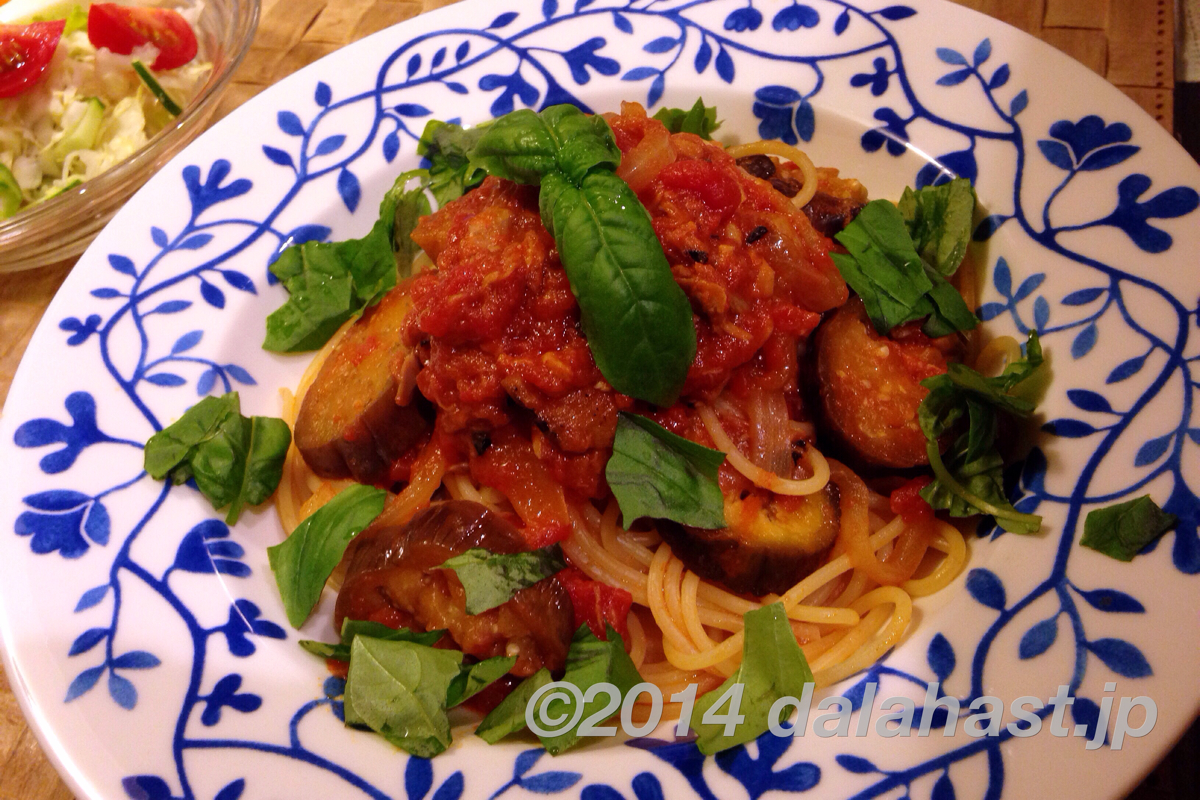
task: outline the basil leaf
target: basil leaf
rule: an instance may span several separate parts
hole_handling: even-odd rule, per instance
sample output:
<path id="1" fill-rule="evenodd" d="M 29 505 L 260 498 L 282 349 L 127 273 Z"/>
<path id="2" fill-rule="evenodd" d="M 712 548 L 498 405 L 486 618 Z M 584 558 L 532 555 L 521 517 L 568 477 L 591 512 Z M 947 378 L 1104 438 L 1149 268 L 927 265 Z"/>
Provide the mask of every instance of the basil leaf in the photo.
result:
<path id="1" fill-rule="evenodd" d="M 429 214 L 432 210 L 426 193 L 431 181 L 428 171 L 418 169 L 399 175 L 390 191 L 394 208 L 392 231 L 392 247 L 398 278 L 406 278 L 411 275 L 413 261 L 420 249 L 410 237 L 421 217 Z M 407 188 L 415 179 L 418 183 L 412 188 Z"/>
<path id="2" fill-rule="evenodd" d="M 605 476 L 622 512 L 624 525 L 627 529 L 639 517 L 673 520 L 694 527 L 712 529 L 725 527 L 724 499 L 717 481 L 718 470 L 725 458 L 724 454 L 676 435 L 649 419 L 638 415 L 622 412 L 619 416 L 611 456 L 606 467 Z"/>
<path id="3" fill-rule="evenodd" d="M 440 207 L 478 185 L 485 176 L 484 170 L 470 163 L 470 154 L 486 129 L 487 124 L 465 129 L 460 125 L 431 120 L 426 125 L 417 146 L 417 153 L 429 161 L 428 173 L 430 180 L 429 187 Z"/>
<path id="4" fill-rule="evenodd" d="M 402 215 L 405 224 L 420 207 L 419 195 L 423 196 L 424 187 L 408 191 L 403 188 L 420 173 L 407 172 L 400 175 L 391 190 L 386 193 L 380 207 L 379 217 L 366 237 L 335 243 L 309 241 L 286 249 L 269 268 L 289 293 L 289 301 L 268 316 L 263 348 L 270 351 L 291 353 L 320 349 L 344 322 L 379 300 L 398 281 L 397 258 L 401 258 L 407 272 L 413 257 L 404 258 L 408 245 L 393 242 L 398 208 L 402 201 L 407 206 Z M 405 240 L 411 229 L 402 232 Z"/>
<path id="5" fill-rule="evenodd" d="M 574 106 L 563 104 L 548 107 L 539 113 L 524 109 L 512 112 L 495 120 L 485 128 L 471 155 L 471 165 L 503 178 L 526 184 L 538 184 L 549 174 L 557 172 L 566 176 L 570 182 L 578 185 L 593 167 L 615 169 L 619 164 L 621 155 L 611 130 L 602 116 L 585 114 Z"/>
<path id="6" fill-rule="evenodd" d="M 690 302 L 674 278 L 646 211 L 630 187 L 612 172 L 600 169 L 589 172 L 578 188 L 560 173 L 550 173 L 543 179 L 540 200 L 543 221 L 554 236 L 565 271 L 580 307 L 582 328 L 599 371 L 618 392 L 665 407 L 676 401 L 696 352 L 696 338 Z"/>
<path id="7" fill-rule="evenodd" d="M 450 726 L 446 711 L 447 692 L 452 681 L 458 675 L 463 653 L 454 650 L 438 649 L 401 641 L 386 641 L 358 635 L 351 646 L 350 664 L 344 694 L 346 724 L 363 724 L 382 735 L 389 741 L 414 756 L 432 758 L 445 750 L 451 742 Z"/>
<path id="8" fill-rule="evenodd" d="M 695 134 L 706 140 L 711 140 L 713 131 L 720 127 L 721 123 L 717 121 L 717 108 L 704 105 L 703 98 L 697 98 L 695 104 L 688 110 L 676 108 L 662 108 L 654 114 L 653 118 L 664 123 L 670 133 L 686 132 Z"/>
<path id="9" fill-rule="evenodd" d="M 907 187 L 896 207 L 906 223 L 916 250 L 923 260 L 943 276 L 950 276 L 955 273 L 965 256 L 970 239 L 975 201 L 974 191 L 969 180 L 960 177 L 940 185 L 927 187 L 915 191 Z"/>
<path id="10" fill-rule="evenodd" d="M 812 672 L 790 626 L 782 603 L 776 602 L 745 613 L 742 664 L 720 687 L 707 693 L 697 701 L 692 718 L 692 726 L 698 735 L 696 743 L 701 753 L 708 755 L 752 741 L 769 730 L 769 713 L 775 701 L 784 696 L 800 697 L 806 684 L 814 681 Z M 707 724 L 702 721 L 704 715 L 722 696 L 727 689 L 737 683 L 743 684 L 740 708 L 736 711 L 746 717 L 731 736 L 725 736 L 723 724 Z M 731 713 L 728 700 L 722 710 Z"/>
<path id="11" fill-rule="evenodd" d="M 1003 462 L 995 446 L 998 429 L 998 412 L 1004 412 L 1017 417 L 1029 417 L 1037 404 L 1022 392 L 1025 384 L 1041 374 L 1043 355 L 1036 332 L 1031 332 L 1026 345 L 1026 356 L 1008 365 L 1001 376 L 989 378 L 960 363 L 950 364 L 946 373 L 921 381 L 929 391 L 918 410 L 918 420 L 927 439 L 927 454 L 936 479 L 921 491 L 921 496 L 935 509 L 947 510 L 951 516 L 993 515 L 1004 530 L 1020 534 L 1031 534 L 1040 530 L 1041 516 L 1017 512 L 1005 494 L 1003 484 Z M 942 457 L 939 445 L 940 440 L 965 421 L 967 426 Z"/>
<path id="12" fill-rule="evenodd" d="M 1116 559 L 1127 562 L 1153 541 L 1175 526 L 1178 521 L 1178 516 L 1163 511 L 1149 496 L 1149 494 L 1129 501 L 1090 511 L 1086 517 L 1084 533 L 1080 544 Z"/>
<path id="13" fill-rule="evenodd" d="M 867 204 L 856 218 L 834 237 L 848 250 L 850 254 L 832 254 L 835 265 L 847 283 L 862 299 L 868 315 L 877 331 L 882 334 L 903 323 L 929 317 L 924 329 L 928 335 L 937 336 L 974 328 L 979 322 L 956 290 L 934 269 L 927 267 L 918 253 L 899 210 L 886 200 L 876 200 Z"/>
<path id="14" fill-rule="evenodd" d="M 566 567 L 560 547 L 556 544 L 538 550 L 509 554 L 494 554 L 482 548 L 473 548 L 446 561 L 436 568 L 454 570 L 464 588 L 467 614 L 475 615 L 499 606 L 511 599 L 517 591 L 533 585 Z"/>
<path id="15" fill-rule="evenodd" d="M 316 606 L 327 579 L 339 562 L 350 540 L 369 525 L 383 510 L 388 492 L 375 487 L 355 484 L 345 489 L 311 515 L 303 520 L 285 541 L 267 549 L 270 566 L 274 573 L 289 621 L 296 628 L 300 628 Z"/>
<path id="16" fill-rule="evenodd" d="M 416 632 L 406 628 L 394 629 L 380 623 L 345 619 L 342 628 L 342 639 L 340 643 L 327 643 L 308 640 L 300 640 L 299 645 L 308 652 L 319 657 L 346 661 L 350 659 L 351 644 L 356 636 L 366 636 L 387 641 L 407 641 L 431 647 L 443 636 L 446 630 L 442 629 L 426 632 Z"/>
<path id="17" fill-rule="evenodd" d="M 517 661 L 516 656 L 498 656 L 472 664 L 462 666 L 458 675 L 452 680 L 448 690 L 446 704 L 447 708 L 456 707 L 508 673 Z"/>
<path id="18" fill-rule="evenodd" d="M 583 624 L 575 633 L 568 654 L 563 681 L 573 683 L 585 694 L 594 684 L 609 683 L 616 687 L 622 697 L 643 680 L 627 654 L 621 637 L 611 626 L 606 624 L 607 640 L 601 640 L 592 633 L 588 624 Z M 550 755 L 558 755 L 578 743 L 579 736 L 576 727 L 554 737 L 538 737 Z M 590 702 L 586 703 L 579 724 L 604 707 L 609 701 L 608 696 L 601 692 Z M 562 712 L 569 718 L 574 714 L 574 702 L 564 702 Z"/>
<path id="19" fill-rule="evenodd" d="M 543 667 L 521 683 L 490 712 L 484 717 L 474 733 L 489 744 L 494 744 L 511 734 L 526 728 L 526 708 L 530 700 L 539 689 L 552 681 L 549 670 Z"/>
<path id="20" fill-rule="evenodd" d="M 240 401 L 237 392 L 230 392 L 221 397 L 206 397 L 186 412 L 179 420 L 151 437 L 144 447 L 144 468 L 155 479 L 169 478 L 177 485 L 194 478 L 197 487 L 217 510 L 229 505 L 226 522 L 235 525 L 244 504 L 257 505 L 267 500 L 278 486 L 291 436 L 289 427 L 280 419 L 256 416 L 248 419 L 240 414 Z"/>

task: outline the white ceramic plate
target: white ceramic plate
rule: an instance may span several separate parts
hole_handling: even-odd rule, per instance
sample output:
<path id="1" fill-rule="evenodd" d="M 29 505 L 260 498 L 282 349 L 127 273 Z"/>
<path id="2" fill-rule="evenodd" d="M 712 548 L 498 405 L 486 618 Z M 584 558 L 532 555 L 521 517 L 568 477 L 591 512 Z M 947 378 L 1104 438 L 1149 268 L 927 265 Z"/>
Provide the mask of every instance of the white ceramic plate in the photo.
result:
<path id="1" fill-rule="evenodd" d="M 992 19 L 934 0 L 898 3 L 754 0 L 667 2 L 476 0 L 420 17 L 346 48 L 266 91 L 200 138 L 137 195 L 89 249 L 47 312 L 12 387 L 0 432 L 0 624 L 8 674 L 48 752 L 77 793 L 84 798 L 476 798 L 504 796 L 757 798 L 772 790 L 821 797 L 1118 797 L 1134 785 L 1194 717 L 1200 698 L 1193 659 L 1200 650 L 1199 424 L 1196 420 L 1200 170 L 1162 129 L 1111 86 L 1065 56 Z M 1046 515 L 1043 536 L 975 539 L 968 571 L 951 588 L 922 602 L 907 640 L 869 674 L 883 696 L 908 694 L 920 705 L 932 680 L 959 699 L 1049 697 L 1063 684 L 1076 699 L 1064 724 L 1092 728 L 1117 696 L 1146 696 L 1158 707 L 1150 734 L 1093 750 L 1074 737 L 955 736 L 774 739 L 703 761 L 687 743 L 601 741 L 554 760 L 519 742 L 489 748 L 461 730 L 451 751 L 431 762 L 408 758 L 374 736 L 345 729 L 334 715 L 339 685 L 294 640 L 330 637 L 328 615 L 312 620 L 300 635 L 287 629 L 264 551 L 282 535 L 272 511 L 249 514 L 230 532 L 195 492 L 142 478 L 140 443 L 206 393 L 239 389 L 246 413 L 278 414 L 278 387 L 294 385 L 307 359 L 262 352 L 264 318 L 285 296 L 267 281 L 267 262 L 286 242 L 362 235 L 393 175 L 415 163 L 414 142 L 428 117 L 476 122 L 518 106 L 572 101 L 603 111 L 626 99 L 689 106 L 698 94 L 721 109 L 721 138 L 797 137 L 816 160 L 863 179 L 875 197 L 897 197 L 904 185 L 936 179 L 940 165 L 974 179 L 987 215 L 974 256 L 989 275 L 980 313 L 996 333 L 1040 328 L 1056 374 L 1041 412 L 1045 430 L 1021 477 L 1019 507 Z M 1181 519 L 1156 549 L 1126 565 L 1077 546 L 1084 513 L 1095 504 L 1148 493 Z M 862 675 L 832 692 L 862 694 Z"/>

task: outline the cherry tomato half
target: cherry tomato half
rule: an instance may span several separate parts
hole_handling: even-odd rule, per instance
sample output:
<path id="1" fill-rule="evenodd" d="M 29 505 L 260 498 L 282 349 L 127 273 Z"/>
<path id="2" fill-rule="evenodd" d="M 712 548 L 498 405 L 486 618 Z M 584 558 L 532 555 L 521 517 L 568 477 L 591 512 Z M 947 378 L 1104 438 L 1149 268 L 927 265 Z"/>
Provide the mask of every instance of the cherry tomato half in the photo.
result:
<path id="1" fill-rule="evenodd" d="M 198 48 L 195 33 L 184 17 L 174 10 L 166 9 L 123 6 L 114 4 L 102 3 L 90 6 L 88 18 L 88 38 L 96 48 L 104 47 L 117 54 L 130 55 L 137 46 L 152 44 L 160 51 L 150 68 L 154 70 L 169 70 L 186 64 L 196 56 Z"/>
<path id="2" fill-rule="evenodd" d="M 65 26 L 65 20 L 41 22 L 24 25 L 0 25 L 0 98 L 17 96 L 41 80 L 53 56 Z"/>

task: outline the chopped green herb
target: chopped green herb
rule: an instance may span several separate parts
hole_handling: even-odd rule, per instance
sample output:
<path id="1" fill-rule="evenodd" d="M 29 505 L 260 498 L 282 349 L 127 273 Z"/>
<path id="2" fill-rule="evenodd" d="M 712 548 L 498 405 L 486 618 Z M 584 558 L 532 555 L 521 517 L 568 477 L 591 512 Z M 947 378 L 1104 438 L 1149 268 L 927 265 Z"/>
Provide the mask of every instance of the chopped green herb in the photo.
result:
<path id="1" fill-rule="evenodd" d="M 495 744 L 509 735 L 526 728 L 526 707 L 533 696 L 540 689 L 552 681 L 549 670 L 543 667 L 534 674 L 523 681 L 482 720 L 474 733 L 489 744 Z"/>
<path id="2" fill-rule="evenodd" d="M 15 177 L 7 167 L 0 163 L 0 220 L 13 216 L 20 208 L 22 200 L 22 193 Z"/>
<path id="3" fill-rule="evenodd" d="M 725 527 L 723 496 L 717 481 L 718 470 L 725 458 L 724 454 L 676 435 L 646 417 L 622 412 L 619 416 L 612 454 L 606 467 L 605 476 L 622 511 L 624 526 L 628 528 L 639 517 L 668 519 L 695 527 L 712 529 Z"/>
<path id="4" fill-rule="evenodd" d="M 429 209 L 424 197 L 424 184 L 412 189 L 405 188 L 414 177 L 423 177 L 419 170 L 401 174 L 381 202 L 379 218 L 365 238 L 334 243 L 310 241 L 287 248 L 269 268 L 289 293 L 288 301 L 268 316 L 263 348 L 275 352 L 300 352 L 318 349 L 349 319 L 377 302 L 398 280 L 398 258 L 407 275 L 415 251 L 408 236 L 418 216 Z M 399 223 L 400 240 L 393 241 Z"/>
<path id="5" fill-rule="evenodd" d="M 744 635 L 742 664 L 720 687 L 707 693 L 697 701 L 692 718 L 692 726 L 699 736 L 696 743 L 701 752 L 708 755 L 751 741 L 769 730 L 769 712 L 777 699 L 788 696 L 800 698 L 806 683 L 813 682 L 813 675 L 789 623 L 782 603 L 776 602 L 744 614 Z M 704 723 L 703 718 L 724 696 L 735 683 L 744 685 L 736 708 L 730 698 L 725 701 L 723 714 L 714 714 L 714 722 Z M 728 727 L 722 720 L 724 715 L 743 715 L 745 719 L 727 734 Z"/>
<path id="6" fill-rule="evenodd" d="M 722 124 L 717 120 L 717 108 L 704 105 L 703 98 L 697 98 L 695 104 L 688 110 L 676 108 L 662 108 L 654 114 L 653 118 L 663 122 L 671 133 L 678 133 L 683 132 L 695 134 L 706 140 L 712 140 L 711 134 Z"/>
<path id="7" fill-rule="evenodd" d="M 925 263 L 931 266 L 941 275 L 949 277 L 955 273 L 965 256 L 970 239 L 975 201 L 974 189 L 968 179 L 956 178 L 946 183 L 917 190 L 906 188 L 897 206 L 910 232 L 915 248 Z"/>
<path id="8" fill-rule="evenodd" d="M 319 657 L 347 661 L 350 657 L 351 644 L 356 636 L 366 636 L 387 641 L 407 641 L 427 646 L 433 646 L 445 633 L 444 628 L 428 632 L 417 632 L 406 628 L 394 629 L 380 623 L 346 619 L 342 622 L 341 643 L 332 644 L 307 640 L 299 640 L 299 645 L 308 652 Z"/>
<path id="9" fill-rule="evenodd" d="M 344 697 L 346 723 L 365 725 L 414 756 L 432 758 L 445 750 L 451 742 L 450 726 L 446 711 L 446 699 L 451 683 L 459 674 L 463 653 L 453 650 L 439 649 L 402 641 L 387 641 L 358 635 L 353 641 Z"/>
<path id="10" fill-rule="evenodd" d="M 979 322 L 957 291 L 932 267 L 926 264 L 918 252 L 900 211 L 886 199 L 869 202 L 851 223 L 834 237 L 848 250 L 848 254 L 832 254 L 833 261 L 846 282 L 861 298 L 874 327 L 881 335 L 908 321 L 929 318 L 924 329 L 928 335 L 937 336 L 974 328 Z"/>
<path id="11" fill-rule="evenodd" d="M 386 491 L 374 487 L 355 484 L 345 489 L 311 515 L 303 520 L 285 541 L 267 549 L 270 566 L 274 573 L 289 621 L 296 628 L 300 628 L 316 606 L 327 579 L 341 559 L 347 544 L 382 512 L 387 495 Z"/>
<path id="12" fill-rule="evenodd" d="M 475 615 L 504 604 L 519 590 L 531 586 L 565 568 L 566 564 L 559 546 L 555 544 L 538 550 L 509 554 L 494 554 L 482 548 L 473 548 L 449 559 L 437 568 L 454 570 L 466 593 L 466 612 Z"/>
<path id="13" fill-rule="evenodd" d="M 446 704 L 448 708 L 456 707 L 504 676 L 510 671 L 517 661 L 516 656 L 498 656 L 468 665 L 462 665 L 459 675 L 452 680 L 448 692 Z"/>
<path id="14" fill-rule="evenodd" d="M 216 509 L 229 506 L 226 522 L 232 525 L 236 522 L 244 505 L 256 505 L 266 501 L 276 489 L 282 475 L 283 462 L 292 437 L 287 424 L 280 419 L 256 416 L 248 419 L 240 414 L 240 401 L 237 392 L 230 392 L 221 397 L 206 397 L 190 409 L 178 420 L 149 439 L 144 448 L 144 468 L 154 478 L 160 480 L 168 477 L 177 485 L 194 478 L 197 487 Z"/>
<path id="15" fill-rule="evenodd" d="M 575 684 L 585 696 L 588 689 L 595 684 L 608 683 L 616 687 L 622 697 L 643 680 L 626 652 L 622 638 L 611 626 L 606 624 L 607 640 L 601 640 L 592 633 L 588 625 L 584 623 L 575 633 L 568 654 L 563 681 Z M 538 737 L 550 755 L 558 755 L 577 744 L 580 736 L 576 727 L 553 737 Z M 610 702 L 609 697 L 600 692 L 592 701 L 586 703 L 579 724 L 587 720 Z M 574 703 L 569 701 L 561 711 L 570 718 L 574 712 Z"/>
<path id="16" fill-rule="evenodd" d="M 1044 358 L 1036 331 L 1030 331 L 1025 357 L 1010 364 L 999 377 L 988 378 L 962 364 L 950 363 L 947 373 L 926 379 L 921 384 L 930 391 L 918 409 L 918 418 L 927 440 L 927 453 L 935 478 L 920 494 L 933 508 L 948 510 L 951 516 L 992 515 L 1005 530 L 1021 534 L 1036 533 L 1040 528 L 1041 516 L 1018 512 L 1007 499 L 1003 486 L 1003 462 L 995 446 L 998 429 L 997 412 L 1004 412 L 1017 417 L 1028 417 L 1035 408 L 1035 402 L 1022 393 L 1023 385 L 1040 374 Z M 967 428 L 959 434 L 944 456 L 940 453 L 940 439 L 965 422 Z"/>
<path id="17" fill-rule="evenodd" d="M 1090 511 L 1086 517 L 1084 531 L 1080 544 L 1116 559 L 1128 562 L 1145 547 L 1177 524 L 1178 519 L 1175 515 L 1163 511 L 1149 496 L 1144 496 L 1107 507 Z"/>
<path id="18" fill-rule="evenodd" d="M 87 29 L 88 15 L 88 11 L 82 6 L 75 4 L 68 13 L 65 19 L 65 24 L 63 32 L 64 37 L 78 31 Z"/>

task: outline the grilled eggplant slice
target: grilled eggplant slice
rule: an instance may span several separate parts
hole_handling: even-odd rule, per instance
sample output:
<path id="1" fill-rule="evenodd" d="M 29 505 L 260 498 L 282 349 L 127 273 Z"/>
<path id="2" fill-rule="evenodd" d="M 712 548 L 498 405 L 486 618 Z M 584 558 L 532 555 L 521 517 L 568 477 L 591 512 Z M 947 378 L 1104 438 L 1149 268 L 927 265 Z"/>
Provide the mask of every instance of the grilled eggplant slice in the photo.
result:
<path id="1" fill-rule="evenodd" d="M 467 501 L 451 501 L 431 506 L 415 515 L 406 525 L 373 526 L 361 532 L 346 555 L 350 563 L 335 607 L 335 622 L 339 629 L 344 619 L 371 619 L 418 630 L 446 629 L 457 648 L 480 659 L 505 655 L 518 657 L 511 674 L 526 677 L 544 666 L 553 671 L 563 668 L 573 632 L 574 612 L 568 592 L 552 577 L 517 592 L 507 603 L 474 616 L 465 612 L 465 593 L 454 572 L 435 568 L 453 556 L 479 546 L 495 553 L 514 553 L 529 549 L 524 536 L 511 523 L 482 505 Z"/>
<path id="2" fill-rule="evenodd" d="M 361 483 L 390 484 L 390 466 L 423 437 L 430 427 L 412 398 L 412 391 L 399 395 L 400 380 L 409 351 L 401 342 L 400 329 L 411 303 L 405 287 L 395 288 L 351 326 L 328 357 L 305 396 L 295 423 L 294 440 L 307 465 L 319 476 L 332 479 L 351 477 Z"/>
<path id="3" fill-rule="evenodd" d="M 819 492 L 801 497 L 790 497 L 752 493 L 741 499 L 726 498 L 725 515 L 729 526 L 715 530 L 691 528 L 664 519 L 656 522 L 659 533 L 688 568 L 702 577 L 720 583 L 735 592 L 759 596 L 770 593 L 783 593 L 819 567 L 838 534 L 840 514 L 836 488 L 831 483 Z"/>

